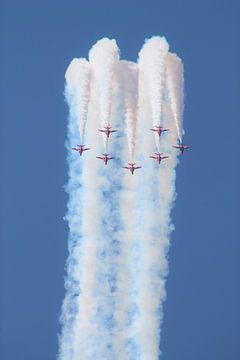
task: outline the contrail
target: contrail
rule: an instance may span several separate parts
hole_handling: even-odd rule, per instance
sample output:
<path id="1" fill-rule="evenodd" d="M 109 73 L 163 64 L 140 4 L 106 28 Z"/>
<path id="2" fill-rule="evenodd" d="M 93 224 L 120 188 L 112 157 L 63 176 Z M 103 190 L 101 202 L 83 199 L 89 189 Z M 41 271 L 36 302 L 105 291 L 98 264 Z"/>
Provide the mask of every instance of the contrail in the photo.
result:
<path id="1" fill-rule="evenodd" d="M 163 315 L 163 303 L 166 297 L 165 283 L 168 272 L 168 261 L 167 256 L 173 227 L 170 215 L 176 196 L 175 185 L 177 158 L 178 152 L 173 147 L 182 132 L 183 92 L 183 74 L 180 61 L 175 55 L 168 53 L 168 45 L 165 38 L 155 37 L 146 41 L 139 55 L 139 64 L 119 59 L 119 51 L 115 40 L 103 39 L 97 42 L 89 52 L 89 62 L 85 59 L 74 59 L 67 70 L 65 95 L 69 106 L 68 138 L 67 145 L 69 149 L 78 142 L 79 134 L 92 149 L 81 157 L 71 151 L 68 156 L 69 170 L 69 181 L 66 189 L 69 195 L 67 218 L 69 225 L 69 253 L 65 283 L 66 293 L 62 308 L 61 320 L 62 330 L 59 340 L 58 360 L 158 360 L 161 354 L 160 347 L 160 338 Z M 101 152 L 103 144 L 105 152 L 108 148 L 115 159 L 106 166 L 95 158 Z M 108 142 L 105 134 L 101 135 L 98 131 L 99 126 L 114 126 L 119 130 Z M 150 126 L 163 124 L 170 129 L 159 141 L 159 137 L 149 131 Z M 159 165 L 148 157 L 156 151 L 156 144 L 158 151 L 170 156 L 167 160 Z M 132 175 L 122 167 L 129 159 L 142 167 Z"/>
<path id="2" fill-rule="evenodd" d="M 169 46 L 165 38 L 156 36 L 146 41 L 144 45 L 139 54 L 139 65 L 142 70 L 142 76 L 146 78 L 145 83 L 146 88 L 147 86 L 151 112 L 152 124 L 154 126 L 162 126 L 163 124 L 162 114 L 163 98 L 164 89 L 165 85 L 166 69 L 166 63 Z M 157 148 L 159 152 L 159 138 L 157 134 L 155 136 Z"/>
<path id="3" fill-rule="evenodd" d="M 129 244 L 129 252 L 130 266 L 129 273 L 132 277 L 132 286 L 129 296 L 128 356 L 126 359 L 151 359 L 158 360 L 160 355 L 160 332 L 163 315 L 162 306 L 166 297 L 165 284 L 168 268 L 167 256 L 172 228 L 170 213 L 175 197 L 175 167 L 177 163 L 177 154 L 171 146 L 178 139 L 174 120 L 165 83 L 163 83 L 161 91 L 162 100 L 161 107 L 161 121 L 168 127 L 173 130 L 160 140 L 160 150 L 169 155 L 169 161 L 159 166 L 154 164 L 148 157 L 154 150 L 153 135 L 148 131 L 152 121 L 148 115 L 150 110 L 159 108 L 159 99 L 156 95 L 155 100 L 149 96 L 150 89 L 155 89 L 155 78 L 152 74 L 153 70 L 150 64 L 139 61 L 139 89 L 137 135 L 137 147 L 138 161 L 142 166 L 143 171 L 138 174 L 136 180 L 125 184 L 126 199 L 131 198 L 131 205 L 127 202 L 125 209 L 126 215 L 124 219 L 124 223 Z M 152 48 L 146 45 L 139 54 L 149 60 L 152 56 L 151 63 L 158 62 L 159 52 L 152 53 Z M 133 213 L 131 218 L 129 212 Z"/>
<path id="4" fill-rule="evenodd" d="M 182 124 L 183 119 L 184 99 L 184 74 L 183 65 L 181 59 L 175 54 L 169 52 L 167 59 L 167 86 L 169 94 L 170 102 L 177 129 L 179 141 L 182 143 L 182 131 L 183 133 Z"/>
<path id="5" fill-rule="evenodd" d="M 114 250 L 119 242 L 117 235 L 117 227 L 120 223 L 116 221 L 118 211 L 116 201 L 119 184 L 118 171 L 115 166 L 112 170 L 110 179 L 108 174 L 94 158 L 90 158 L 91 166 L 82 160 L 81 164 L 71 153 L 69 157 L 69 183 L 67 188 L 70 198 L 67 217 L 70 229 L 68 271 L 66 282 L 67 293 L 63 304 L 61 321 L 63 325 L 60 340 L 59 359 L 69 360 L 76 359 L 113 359 L 113 349 L 109 349 L 109 344 L 111 337 L 113 319 L 114 291 L 111 296 L 111 289 L 116 281 L 116 272 Z M 93 145 L 96 153 L 101 152 L 101 136 L 97 130 L 102 104 L 98 102 L 103 89 L 99 85 L 99 78 L 93 76 L 91 80 L 91 94 L 88 115 L 88 125 L 85 137 L 88 144 Z M 83 97 L 80 97 L 75 88 L 69 87 L 69 68 L 66 73 L 66 97 L 70 108 L 69 129 L 69 144 L 76 142 L 76 132 L 78 125 L 78 120 L 75 115 L 82 106 Z M 111 102 L 118 104 L 116 87 L 111 84 Z M 118 117 L 114 105 L 108 115 L 109 124 Z M 120 136 L 114 144 L 114 152 L 121 156 Z M 101 72 L 106 73 L 104 68 L 106 64 L 102 64 Z M 110 196 L 112 192 L 116 193 L 112 201 Z M 104 48 L 99 52 L 104 55 Z M 72 101 L 74 96 L 79 101 Z"/>
<path id="6" fill-rule="evenodd" d="M 66 72 L 66 79 L 68 86 L 68 101 L 71 103 L 70 108 L 74 113 L 71 114 L 71 116 L 75 117 L 78 124 L 80 136 L 82 143 L 84 142 L 84 136 L 88 113 L 88 107 L 90 96 L 90 79 L 91 73 L 90 66 L 87 60 L 83 58 L 79 59 L 73 59 Z"/>
<path id="7" fill-rule="evenodd" d="M 99 125 L 103 127 L 107 126 L 111 126 L 110 121 L 111 112 L 112 108 L 112 84 L 115 79 L 114 76 L 116 73 L 116 68 L 118 64 L 119 58 L 119 50 L 115 40 L 110 40 L 105 38 L 98 41 L 92 48 L 89 55 L 89 61 L 92 66 L 93 70 L 93 76 L 97 86 L 99 93 L 99 118 L 100 122 Z M 107 151 L 107 145 L 108 143 L 103 133 L 103 136 L 105 151 Z"/>
<path id="8" fill-rule="evenodd" d="M 133 163 L 134 159 L 134 155 L 136 136 L 137 110 L 138 94 L 138 67 L 135 63 L 127 61 L 122 60 L 119 65 L 119 72 L 120 70 L 119 78 L 122 83 L 121 85 L 123 101 L 124 101 L 125 116 L 126 130 L 128 142 L 129 151 L 130 159 Z"/>
<path id="9" fill-rule="evenodd" d="M 90 167 L 84 162 L 79 162 L 79 157 L 75 157 L 74 154 L 69 154 L 68 158 L 69 166 L 69 182 L 67 188 L 70 197 L 68 205 L 68 212 L 66 217 L 69 224 L 69 256 L 67 264 L 67 277 L 65 283 L 67 293 L 63 304 L 61 320 L 63 326 L 60 340 L 59 359 L 69 360 L 75 359 L 79 359 L 80 353 L 87 354 L 91 345 L 92 337 L 92 326 L 90 323 L 94 317 L 95 312 L 94 299 L 94 291 L 96 280 L 96 258 L 98 235 L 100 224 L 99 208 L 100 188 L 101 180 L 98 175 L 99 165 L 96 161 Z M 79 97 L 77 101 L 72 102 L 72 95 L 77 96 L 72 90 L 68 83 L 69 77 L 66 75 L 66 98 L 70 108 L 70 112 L 68 132 L 68 145 L 70 149 L 72 144 L 77 142 L 78 136 L 78 119 L 75 115 L 82 106 L 81 101 L 85 101 L 84 97 Z M 90 143 L 94 143 L 96 149 L 100 148 L 101 143 L 93 128 L 88 127 L 86 139 Z M 90 122 L 96 121 L 97 113 L 95 113 L 97 106 L 94 96 L 94 90 L 90 100 L 88 116 Z"/>

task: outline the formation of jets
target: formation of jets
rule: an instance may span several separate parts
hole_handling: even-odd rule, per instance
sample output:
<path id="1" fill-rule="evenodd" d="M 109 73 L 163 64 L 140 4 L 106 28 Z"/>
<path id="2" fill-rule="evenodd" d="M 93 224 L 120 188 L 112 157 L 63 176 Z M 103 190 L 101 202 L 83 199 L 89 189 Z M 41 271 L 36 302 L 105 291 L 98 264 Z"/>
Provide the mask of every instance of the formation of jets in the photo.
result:
<path id="1" fill-rule="evenodd" d="M 83 152 L 87 150 L 90 150 L 90 148 L 85 148 L 85 145 L 76 145 L 79 147 L 75 148 L 72 148 L 72 150 L 74 150 L 78 152 L 81 157 L 83 153 Z"/>
<path id="2" fill-rule="evenodd" d="M 156 132 L 159 136 L 160 137 L 162 133 L 167 132 L 165 131 L 169 131 L 169 129 L 165 129 L 161 126 L 157 126 L 159 125 L 156 126 L 152 129 L 150 129 L 151 131 Z"/>
<path id="3" fill-rule="evenodd" d="M 112 159 L 114 159 L 114 157 L 109 157 L 109 154 L 101 154 L 104 156 L 100 157 L 102 156 L 97 156 L 96 158 L 103 160 L 105 165 L 107 165 L 108 161 Z"/>
<path id="4" fill-rule="evenodd" d="M 107 138 L 109 138 L 110 134 L 117 131 L 116 129 L 111 129 L 111 126 L 104 126 L 104 129 L 99 129 L 97 130 L 106 134 Z"/>
<path id="5" fill-rule="evenodd" d="M 118 131 L 116 130 L 118 129 L 112 129 L 111 126 L 104 126 L 104 128 L 102 129 L 98 129 L 98 131 L 105 133 L 106 137 L 109 138 L 110 134 Z M 165 156 L 161 153 L 157 152 L 156 151 L 155 155 L 150 156 L 150 158 L 154 159 L 159 165 L 163 159 L 167 159 L 168 157 L 169 156 Z M 141 166 L 134 166 L 137 164 L 132 162 L 133 163 L 128 163 L 128 166 L 123 166 L 123 168 L 129 170 L 132 175 L 133 175 L 135 170 L 141 168 Z M 149 130 L 156 132 L 159 136 L 160 137 L 164 132 L 169 131 L 169 129 L 165 129 L 161 126 L 158 125 L 153 128 Z M 114 157 L 111 157 L 110 154 L 102 154 L 102 156 L 98 156 L 95 158 L 102 160 L 103 160 L 104 164 L 107 165 L 109 160 L 114 159 Z M 182 155 L 185 150 L 190 148 L 189 146 L 184 144 L 180 142 L 179 144 L 175 145 L 173 145 L 173 148 L 179 149 Z M 90 148 L 86 148 L 85 145 L 77 145 L 78 147 L 71 149 L 78 152 L 81 157 L 83 153 L 83 152 L 87 150 L 90 150 Z"/>
<path id="6" fill-rule="evenodd" d="M 155 153 L 155 156 L 151 156 L 149 157 L 155 159 L 158 163 L 159 164 L 162 162 L 160 161 L 169 157 L 167 156 L 162 156 L 162 154 L 160 153 Z"/>
<path id="7" fill-rule="evenodd" d="M 181 143 L 178 145 L 174 145 L 173 148 L 176 148 L 180 150 L 182 154 L 183 154 L 183 153 L 185 149 L 189 149 L 190 147 Z"/>
<path id="8" fill-rule="evenodd" d="M 133 175 L 135 170 L 141 168 L 141 166 L 134 166 L 137 164 L 133 163 L 128 163 L 129 166 L 125 166 L 122 168 L 130 170 L 131 174 Z"/>

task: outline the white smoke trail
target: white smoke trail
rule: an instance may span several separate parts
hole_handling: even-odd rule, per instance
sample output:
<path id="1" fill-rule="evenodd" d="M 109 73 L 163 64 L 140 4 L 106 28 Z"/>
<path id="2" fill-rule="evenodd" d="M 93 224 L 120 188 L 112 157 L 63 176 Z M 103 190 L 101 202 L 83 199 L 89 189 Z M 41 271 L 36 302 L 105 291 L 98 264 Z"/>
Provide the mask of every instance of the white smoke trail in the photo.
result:
<path id="1" fill-rule="evenodd" d="M 146 80 L 145 86 L 147 86 L 151 112 L 152 122 L 152 126 L 162 126 L 162 116 L 163 96 L 165 84 L 166 68 L 166 63 L 169 46 L 165 38 L 156 36 L 146 41 L 144 45 L 139 54 L 139 66 L 143 76 Z M 159 136 L 155 134 L 156 145 L 159 152 Z"/>
<path id="2" fill-rule="evenodd" d="M 92 336 L 94 327 L 91 323 L 94 317 L 96 311 L 94 297 L 94 292 L 96 280 L 96 257 L 99 226 L 100 219 L 99 208 L 99 189 L 101 186 L 101 179 L 98 175 L 99 167 L 100 163 L 93 161 L 91 168 L 75 154 L 70 153 L 68 158 L 69 164 L 69 182 L 67 188 L 70 197 L 68 205 L 68 212 L 66 217 L 69 224 L 69 254 L 67 270 L 67 276 L 65 284 L 67 290 L 62 310 L 61 321 L 63 325 L 60 340 L 59 359 L 70 360 L 80 359 L 80 352 L 85 359 L 92 345 Z M 66 93 L 66 97 L 70 108 L 70 112 L 68 136 L 68 145 L 70 149 L 72 143 L 77 142 L 78 126 L 78 119 L 75 115 L 81 106 L 80 101 L 72 101 L 73 96 L 77 97 L 79 93 L 77 88 L 69 87 L 67 81 Z M 94 128 L 89 127 L 85 138 L 98 149 L 100 149 L 100 139 Z M 96 102 L 93 95 L 89 105 L 90 111 L 88 115 L 90 122 L 96 121 L 98 111 Z M 94 177 L 95 181 L 91 181 Z M 68 82 L 69 77 L 66 78 Z"/>
<path id="3" fill-rule="evenodd" d="M 180 143 L 182 143 L 182 131 L 183 133 L 182 124 L 183 119 L 184 99 L 184 71 L 182 62 L 180 58 L 175 54 L 169 52 L 167 59 L 167 75 L 166 79 L 172 111 L 174 117 Z"/>
<path id="4" fill-rule="evenodd" d="M 81 211 L 79 215 L 79 231 L 81 238 L 81 243 L 77 246 L 78 252 L 76 259 L 76 266 L 75 281 L 79 281 L 79 294 L 77 298 L 78 309 L 73 326 L 73 338 L 72 345 L 74 354 L 72 360 L 83 359 L 87 359 L 95 350 L 94 342 L 97 336 L 97 328 L 96 319 L 97 305 L 95 299 L 95 292 L 97 284 L 97 279 L 98 265 L 97 261 L 98 243 L 102 237 L 99 234 L 101 229 L 100 212 L 101 187 L 103 180 L 99 174 L 101 164 L 95 160 L 94 154 L 90 153 L 88 159 L 83 158 L 81 182 L 81 197 L 78 195 L 78 200 L 81 205 Z M 89 126 L 86 133 L 86 138 L 91 147 L 93 143 L 95 150 L 100 152 L 101 143 L 99 135 L 94 127 Z M 96 97 L 94 91 L 95 87 L 92 82 L 92 92 L 90 105 L 89 120 L 90 123 L 96 123 L 98 112 Z M 91 166 L 88 165 L 90 160 Z"/>
<path id="5" fill-rule="evenodd" d="M 99 105 L 100 109 L 99 112 L 100 126 L 103 127 L 107 126 L 111 126 L 110 122 L 112 99 L 112 85 L 115 78 L 114 78 L 119 59 L 119 50 L 115 40 L 110 40 L 105 38 L 98 41 L 92 48 L 89 54 L 89 61 L 92 66 L 94 79 L 96 83 L 98 91 Z M 104 133 L 103 138 L 105 150 L 106 152 L 108 142 Z"/>
<path id="6" fill-rule="evenodd" d="M 120 222 L 117 209 L 117 195 L 119 184 L 119 163 L 114 166 L 108 165 L 112 171 L 110 179 L 107 169 L 95 158 L 95 154 L 89 152 L 86 164 L 84 155 L 82 159 L 71 154 L 69 158 L 70 175 L 68 190 L 70 197 L 67 216 L 70 231 L 68 269 L 66 284 L 67 291 L 62 310 L 62 333 L 60 339 L 59 360 L 103 359 L 110 360 L 114 357 L 114 349 L 109 348 L 113 332 L 118 333 L 114 321 L 115 290 L 110 290 L 116 288 L 116 266 L 118 255 L 119 240 L 116 228 Z M 95 78 L 91 79 L 91 97 L 89 105 L 88 124 L 86 135 L 86 139 L 97 155 L 101 149 L 101 138 L 96 126 L 98 122 L 100 110 L 98 101 L 99 89 Z M 72 98 L 75 94 L 69 91 L 67 86 L 67 98 L 70 109 L 69 132 L 69 144 L 76 140 L 77 120 L 74 115 L 78 110 L 79 102 L 73 102 Z M 116 86 L 112 86 L 111 93 L 112 100 L 115 105 L 111 111 L 109 121 L 116 120 L 119 116 L 117 112 L 118 102 L 118 93 Z M 114 144 L 114 153 L 121 157 L 121 136 L 117 135 Z M 112 191 L 115 195 L 111 200 Z"/>
<path id="7" fill-rule="evenodd" d="M 88 62 L 84 57 L 79 59 L 73 59 L 68 68 L 65 75 L 68 88 L 68 99 L 71 103 L 70 107 L 72 112 L 71 116 L 75 117 L 78 124 L 81 142 L 83 143 L 84 139 L 85 127 L 86 127 L 88 112 L 88 107 L 90 96 L 90 79 L 91 73 L 90 66 Z"/>
<path id="8" fill-rule="evenodd" d="M 174 121 L 167 96 L 165 87 L 163 88 L 162 119 L 165 125 L 173 130 L 161 139 L 161 150 L 169 155 L 168 161 L 159 166 L 153 163 L 148 157 L 154 150 L 153 138 L 148 130 L 151 124 L 148 115 L 150 109 L 158 105 L 150 101 L 146 88 L 146 80 L 150 87 L 154 86 L 146 73 L 152 70 L 147 67 L 140 67 L 139 84 L 139 100 L 137 142 L 138 163 L 143 167 L 132 184 L 132 177 L 125 185 L 124 199 L 130 198 L 131 203 L 122 209 L 126 214 L 124 218 L 124 224 L 129 245 L 128 252 L 128 257 L 130 265 L 129 273 L 132 277 L 131 282 L 132 287 L 128 299 L 129 305 L 128 309 L 131 319 L 127 330 L 128 338 L 128 360 L 137 358 L 146 360 L 151 359 L 155 360 L 159 359 L 160 329 L 162 318 L 162 304 L 166 297 L 165 286 L 165 281 L 168 269 L 167 255 L 172 228 L 170 218 L 170 213 L 175 197 L 175 167 L 177 162 L 176 153 L 171 146 L 175 141 L 177 137 L 174 125 Z"/>
<path id="9" fill-rule="evenodd" d="M 123 94 L 122 95 L 124 103 L 125 115 L 126 131 L 128 140 L 128 144 L 130 157 L 130 161 L 133 162 L 134 160 L 134 155 L 136 135 L 137 112 L 138 90 L 138 67 L 135 63 L 127 61 L 122 60 L 119 65 L 119 70 L 120 72 L 119 76 L 121 83 L 122 90 Z"/>
<path id="10" fill-rule="evenodd" d="M 135 207 L 139 212 L 135 214 L 138 224 L 145 224 L 138 227 L 137 242 L 138 261 L 134 265 L 137 274 L 134 280 L 137 291 L 135 297 L 137 312 L 131 327 L 131 333 L 136 347 L 141 355 L 139 359 L 144 360 L 152 359 L 155 360 L 159 359 L 160 336 L 160 332 L 163 314 L 162 309 L 163 302 L 166 298 L 165 281 L 168 270 L 167 254 L 170 240 L 170 235 L 172 228 L 170 218 L 170 213 L 175 197 L 175 179 L 176 153 L 171 147 L 172 142 L 176 139 L 176 131 L 161 139 L 161 149 L 169 155 L 169 159 L 160 165 L 155 164 L 149 159 L 142 159 L 143 171 L 138 177 L 136 186 L 138 189 Z M 142 135 L 139 140 L 144 144 L 144 132 L 146 117 L 144 116 L 145 110 L 141 107 L 139 110 L 139 130 Z M 164 104 L 164 120 L 167 126 L 172 127 L 173 123 L 172 115 L 169 111 L 166 101 Z M 143 100 L 143 107 L 146 105 Z"/>
<path id="11" fill-rule="evenodd" d="M 90 52 L 90 61 L 92 72 L 90 102 L 89 100 L 85 137 L 92 150 L 81 159 L 73 154 L 69 154 L 69 183 L 67 189 L 70 195 L 67 218 L 70 230 L 69 243 L 69 257 L 67 265 L 66 294 L 62 310 L 62 333 L 59 339 L 59 360 L 158 360 L 160 355 L 160 334 L 163 315 L 163 302 L 166 297 L 165 283 L 168 270 L 167 256 L 172 228 L 170 214 L 175 198 L 175 169 L 177 162 L 177 152 L 172 147 L 179 135 L 176 126 L 176 118 L 173 107 L 183 95 L 175 92 L 172 88 L 182 90 L 184 88 L 174 83 L 174 87 L 168 84 L 180 80 L 170 69 L 171 79 L 166 87 L 164 80 L 165 67 L 164 56 L 157 51 L 153 51 L 154 43 L 158 50 L 165 43 L 166 56 L 168 48 L 164 39 L 155 38 L 149 40 L 150 46 L 145 44 L 141 53 L 140 72 L 136 64 L 118 59 L 118 49 L 115 41 L 106 39 L 99 41 Z M 101 137 L 98 131 L 99 119 L 102 126 L 114 124 L 119 130 L 110 143 L 112 153 L 116 158 L 105 167 L 95 156 L 101 151 Z M 157 125 L 162 123 L 171 129 L 161 140 L 159 149 L 170 157 L 160 165 L 148 158 L 155 150 L 154 138 L 149 130 L 151 123 L 150 111 L 158 117 Z M 70 109 L 68 146 L 75 142 L 78 134 L 78 120 L 75 114 L 79 111 L 80 104 L 76 88 L 69 86 L 68 81 L 66 94 Z M 137 165 L 143 166 L 133 176 L 120 167 L 129 155 L 132 161 L 136 157 Z M 153 73 L 158 77 L 157 83 Z M 74 95 L 78 101 L 73 101 Z"/>
<path id="12" fill-rule="evenodd" d="M 119 212 L 119 194 L 121 190 L 121 181 L 119 178 L 119 171 L 122 148 L 122 135 L 120 130 L 110 143 L 112 148 L 112 152 L 116 158 L 110 162 L 107 166 L 101 164 L 97 176 L 101 178 L 101 186 L 99 186 L 100 197 L 99 210 L 99 218 L 101 226 L 98 232 L 99 239 L 98 240 L 96 264 L 97 271 L 96 276 L 96 286 L 94 291 L 95 297 L 94 302 L 97 309 L 93 324 L 96 323 L 96 335 L 92 334 L 92 344 L 91 348 L 92 356 L 90 359 L 103 360 L 119 359 L 114 344 L 114 340 L 119 332 L 119 327 L 115 315 L 115 311 L 119 306 L 119 297 L 117 293 L 119 272 L 121 272 L 118 265 L 121 254 L 121 244 L 119 235 L 121 224 L 121 215 Z M 119 90 L 115 83 L 112 85 L 112 101 L 114 105 L 111 110 L 110 123 L 114 120 L 117 127 L 119 128 L 122 121 L 122 115 L 119 111 Z M 94 86 L 97 95 L 99 90 Z M 99 132 L 97 136 L 101 139 Z M 96 129 L 94 123 L 92 127 Z M 96 116 L 95 122 L 98 120 Z"/>

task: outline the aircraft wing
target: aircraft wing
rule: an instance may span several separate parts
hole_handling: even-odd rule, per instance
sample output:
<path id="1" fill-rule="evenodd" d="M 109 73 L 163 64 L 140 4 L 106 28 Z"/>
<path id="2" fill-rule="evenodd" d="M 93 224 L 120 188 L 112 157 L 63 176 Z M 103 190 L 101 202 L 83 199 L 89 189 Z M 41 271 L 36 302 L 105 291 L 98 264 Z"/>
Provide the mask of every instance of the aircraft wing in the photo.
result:
<path id="1" fill-rule="evenodd" d="M 133 168 L 135 169 L 139 169 L 143 167 L 139 166 L 137 167 Z"/>

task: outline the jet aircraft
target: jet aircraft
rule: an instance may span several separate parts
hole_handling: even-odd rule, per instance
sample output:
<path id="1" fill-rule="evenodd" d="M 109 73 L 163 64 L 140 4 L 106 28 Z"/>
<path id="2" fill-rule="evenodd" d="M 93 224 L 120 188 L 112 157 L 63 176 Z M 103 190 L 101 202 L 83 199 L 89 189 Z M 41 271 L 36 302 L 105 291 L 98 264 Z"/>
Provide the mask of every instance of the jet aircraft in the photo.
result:
<path id="1" fill-rule="evenodd" d="M 72 150 L 74 150 L 78 152 L 81 157 L 83 153 L 83 152 L 87 150 L 90 150 L 90 148 L 85 148 L 85 145 L 78 145 L 77 144 L 78 148 L 72 148 Z"/>
<path id="2" fill-rule="evenodd" d="M 149 130 L 153 131 L 158 133 L 157 134 L 159 135 L 159 138 L 163 132 L 169 131 L 169 129 L 165 129 L 161 126 L 157 125 L 152 129 Z"/>
<path id="3" fill-rule="evenodd" d="M 123 166 L 124 170 L 125 169 L 131 170 L 130 171 L 133 176 L 135 170 L 141 168 L 141 166 L 134 166 L 137 164 L 133 163 L 128 163 L 129 166 Z"/>
<path id="4" fill-rule="evenodd" d="M 97 130 L 106 134 L 107 138 L 109 138 L 110 134 L 114 132 L 118 132 L 117 131 L 116 129 L 111 129 L 111 126 L 104 126 L 104 129 L 99 129 Z"/>
<path id="5" fill-rule="evenodd" d="M 162 159 L 165 159 L 169 157 L 167 156 L 162 156 L 162 154 L 160 153 L 155 153 L 155 156 L 151 156 L 149 157 L 155 159 L 158 163 L 159 164 L 160 164 Z"/>
<path id="6" fill-rule="evenodd" d="M 114 157 L 109 157 L 109 154 L 101 154 L 104 156 L 100 157 L 102 156 L 97 156 L 96 158 L 103 160 L 105 165 L 107 165 L 108 161 L 112 159 L 114 159 Z"/>
<path id="7" fill-rule="evenodd" d="M 185 145 L 181 143 L 178 145 L 174 145 L 173 148 L 179 149 L 183 155 L 184 150 L 188 149 L 191 147 L 186 145 Z"/>

